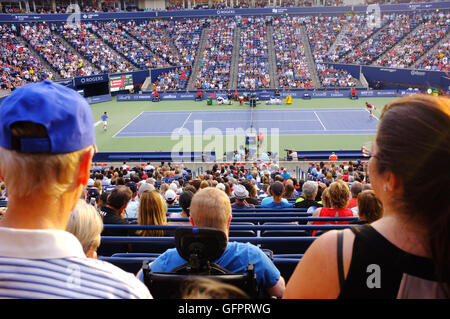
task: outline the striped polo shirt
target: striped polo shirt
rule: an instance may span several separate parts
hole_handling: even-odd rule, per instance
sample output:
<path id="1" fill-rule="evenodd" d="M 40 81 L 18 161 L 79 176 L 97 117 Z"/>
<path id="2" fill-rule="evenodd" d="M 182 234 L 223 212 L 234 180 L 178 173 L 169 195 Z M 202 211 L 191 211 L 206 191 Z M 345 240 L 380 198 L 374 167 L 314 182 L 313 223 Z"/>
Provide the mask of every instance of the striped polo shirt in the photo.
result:
<path id="1" fill-rule="evenodd" d="M 82 299 L 101 298 L 125 298 L 129 299 L 142 298 L 150 299 L 152 297 L 146 286 L 134 276 L 109 263 L 86 257 L 77 238 L 70 233 L 58 230 L 37 230 L 17 229 L 0 227 L 0 298 L 42 298 L 46 299 L 61 298 L 78 298 Z"/>

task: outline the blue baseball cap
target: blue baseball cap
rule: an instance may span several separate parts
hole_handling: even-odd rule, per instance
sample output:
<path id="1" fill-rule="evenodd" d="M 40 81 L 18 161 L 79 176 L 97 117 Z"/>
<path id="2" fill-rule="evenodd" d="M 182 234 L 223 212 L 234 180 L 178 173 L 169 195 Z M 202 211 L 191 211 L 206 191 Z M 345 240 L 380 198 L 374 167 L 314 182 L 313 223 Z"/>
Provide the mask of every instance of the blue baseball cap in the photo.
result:
<path id="1" fill-rule="evenodd" d="M 80 150 L 95 143 L 95 132 L 93 116 L 89 105 L 85 99 L 74 90 L 48 80 L 37 83 L 31 83 L 17 89 L 3 101 L 0 107 L 0 146 L 6 149 L 14 150 L 25 153 L 68 153 Z M 13 137 L 11 133 L 11 125 L 18 122 L 30 122 L 41 125 L 47 130 L 47 137 L 25 137 L 18 139 Z"/>

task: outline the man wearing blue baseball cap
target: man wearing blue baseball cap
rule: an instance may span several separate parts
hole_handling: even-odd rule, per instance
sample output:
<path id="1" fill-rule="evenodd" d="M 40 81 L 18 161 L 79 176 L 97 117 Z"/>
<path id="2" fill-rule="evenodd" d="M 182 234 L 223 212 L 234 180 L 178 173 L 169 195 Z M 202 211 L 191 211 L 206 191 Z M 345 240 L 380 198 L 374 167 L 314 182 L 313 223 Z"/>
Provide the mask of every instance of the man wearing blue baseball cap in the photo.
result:
<path id="1" fill-rule="evenodd" d="M 86 258 L 80 243 L 73 235 L 65 231 L 69 216 L 89 179 L 92 158 L 95 147 L 95 133 L 92 113 L 88 104 L 76 91 L 47 80 L 24 86 L 14 91 L 0 106 L 0 178 L 7 185 L 9 198 L 7 212 L 0 222 L 0 297 L 31 298 L 151 298 L 149 290 L 132 275 L 106 262 Z"/>

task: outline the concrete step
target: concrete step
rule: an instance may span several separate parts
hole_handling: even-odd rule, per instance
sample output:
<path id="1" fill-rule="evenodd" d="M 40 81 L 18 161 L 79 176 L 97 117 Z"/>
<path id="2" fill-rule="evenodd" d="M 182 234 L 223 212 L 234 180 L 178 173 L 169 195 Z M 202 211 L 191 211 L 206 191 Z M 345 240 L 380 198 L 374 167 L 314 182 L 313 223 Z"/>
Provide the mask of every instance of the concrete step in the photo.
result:
<path id="1" fill-rule="evenodd" d="M 190 90 L 195 90 L 195 84 L 197 77 L 198 72 L 200 68 L 201 62 L 203 56 L 202 52 L 205 50 L 209 28 L 210 27 L 203 27 L 202 32 L 199 44 L 197 51 L 196 57 L 194 61 L 194 66 L 193 64 L 191 75 L 188 81 L 187 88 L 188 92 Z"/>
<path id="2" fill-rule="evenodd" d="M 322 88 L 322 85 L 320 80 L 318 74 L 315 62 L 313 57 L 311 48 L 305 25 L 301 25 L 300 28 L 301 33 L 301 37 L 304 49 L 305 56 L 307 60 L 308 65 L 314 85 L 314 88 Z"/>

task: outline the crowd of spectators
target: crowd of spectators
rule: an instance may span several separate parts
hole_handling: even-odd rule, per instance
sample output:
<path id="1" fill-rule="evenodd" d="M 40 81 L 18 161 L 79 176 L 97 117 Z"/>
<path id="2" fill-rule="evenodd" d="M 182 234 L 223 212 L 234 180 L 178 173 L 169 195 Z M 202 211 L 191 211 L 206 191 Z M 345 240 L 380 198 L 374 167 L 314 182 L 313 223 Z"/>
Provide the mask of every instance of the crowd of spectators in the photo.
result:
<path id="1" fill-rule="evenodd" d="M 220 232 L 227 244 L 217 263 L 231 272 L 241 273 L 252 261 L 256 280 L 269 296 L 288 298 L 394 298 L 448 299 L 450 285 L 448 251 L 450 200 L 448 196 L 450 145 L 448 130 L 450 123 L 449 98 L 417 94 L 395 100 L 386 105 L 380 118 L 377 135 L 370 148 L 362 147 L 362 155 L 370 159 L 367 165 L 359 160 L 346 162 L 310 163 L 305 180 L 299 180 L 276 162 L 252 162 L 248 166 L 215 164 L 203 174 L 196 176 L 182 165 L 171 164 L 130 166 L 125 162 L 119 167 L 104 168 L 91 161 L 96 150 L 94 120 L 88 103 L 75 91 L 48 80 L 20 88 L 6 99 L 0 110 L 0 170 L 5 184 L 0 185 L 2 201 L 7 195 L 8 207 L 0 219 L 0 258 L 2 269 L 0 296 L 22 298 L 151 298 L 142 269 L 136 277 L 106 262 L 96 260 L 96 248 L 100 245 L 98 255 L 104 256 L 99 233 L 102 228 L 99 216 L 92 208 L 80 202 L 80 198 L 97 209 L 105 225 L 168 225 L 168 206 L 182 206 L 181 216 L 188 216 L 193 227 L 208 227 Z M 360 226 L 337 230 L 313 231 L 314 243 L 307 248 L 285 287 L 285 282 L 274 262 L 256 245 L 228 240 L 233 208 L 254 209 L 253 205 L 269 208 L 274 212 L 279 209 L 297 207 L 307 208 L 315 217 L 347 217 L 343 219 L 304 221 L 316 225 L 348 225 L 350 218 L 358 217 Z M 149 266 L 152 272 L 167 272 L 185 263 L 179 249 L 172 248 L 162 252 Z M 164 236 L 166 232 L 136 231 L 132 228 L 104 227 L 101 236 Z M 382 268 L 385 285 L 379 285 L 380 278 L 374 281 L 367 280 L 367 268 L 375 264 Z M 77 284 L 61 286 L 73 279 L 72 272 L 59 271 L 75 265 L 83 276 L 77 276 Z M 445 170 L 438 178 L 430 178 L 429 168 L 434 166 Z M 65 132 L 75 133 L 69 141 L 55 138 Z M 137 217 L 127 217 L 130 201 L 135 201 L 133 210 Z M 38 124 L 34 119 L 41 115 L 49 120 Z M 22 280 L 24 272 L 33 277 L 31 282 Z M 127 243 L 121 242 L 124 253 L 129 249 Z M 42 142 L 47 138 L 53 141 L 52 145 Z M 23 121 L 23 113 L 30 117 L 28 121 Z M 30 202 L 34 208 L 30 219 Z M 37 99 L 41 103 L 28 103 Z"/>
<path id="2" fill-rule="evenodd" d="M 152 53 L 149 49 L 129 35 L 128 35 L 126 31 L 120 27 L 118 22 L 99 22 L 92 25 L 91 30 L 100 36 L 103 41 L 108 44 L 118 52 L 124 55 L 128 60 L 132 62 L 140 69 L 145 69 L 163 67 L 169 66 L 166 60 Z"/>
<path id="3" fill-rule="evenodd" d="M 351 74 L 346 71 L 342 69 L 337 69 L 331 65 L 321 64 L 316 64 L 319 77 L 321 82 L 324 87 L 353 87 L 357 85 L 357 81 Z"/>
<path id="4" fill-rule="evenodd" d="M 355 15 L 347 16 L 346 21 L 341 30 L 339 41 L 335 43 L 334 48 L 330 49 L 329 56 L 330 62 L 336 62 L 349 51 L 356 47 L 361 43 L 367 39 L 371 34 L 378 30 L 367 23 L 368 16 L 364 15 L 356 14 Z M 385 21 L 380 21 L 383 23 Z"/>
<path id="5" fill-rule="evenodd" d="M 234 18 L 226 17 L 228 18 L 216 19 L 211 19 L 209 23 L 209 29 L 207 37 L 207 42 L 201 58 L 200 68 L 196 80 L 196 88 L 209 89 L 218 89 L 220 90 L 228 88 L 230 77 L 232 57 L 233 47 L 233 37 L 236 23 Z"/>
<path id="6" fill-rule="evenodd" d="M 346 21 L 344 16 L 338 16 L 316 16 L 314 17 L 306 17 L 305 22 L 306 28 L 313 56 L 316 63 L 321 63 L 329 61 L 329 51 L 341 30 L 345 25 Z"/>
<path id="7" fill-rule="evenodd" d="M 445 37 L 449 29 L 450 17 L 450 13 L 447 14 L 439 13 L 429 15 L 425 15 L 423 23 L 419 25 L 416 29 L 407 36 L 401 44 L 396 45 L 380 58 L 375 63 L 380 66 L 399 68 L 406 68 L 412 65 L 427 51 L 444 37 Z"/>
<path id="8" fill-rule="evenodd" d="M 314 87 L 309 68 L 306 58 L 300 32 L 300 21 L 299 17 L 292 17 L 279 17 L 273 20 L 273 29 L 274 45 L 277 68 L 277 75 L 280 88 L 310 88 Z"/>
<path id="9" fill-rule="evenodd" d="M 421 69 L 429 70 L 444 71 L 449 71 L 450 69 L 449 65 L 450 57 L 450 42 L 447 38 L 447 40 L 437 45 L 431 52 L 427 54 L 421 62 L 416 65 L 416 68 Z"/>
<path id="10" fill-rule="evenodd" d="M 392 14 L 388 15 L 383 15 L 382 20 L 385 21 L 384 25 L 379 32 L 378 32 L 370 38 L 359 45 L 342 57 L 341 62 L 345 63 L 369 65 L 375 62 L 384 52 L 392 47 L 419 24 L 422 18 L 420 15 L 396 14 Z"/>
<path id="11" fill-rule="evenodd" d="M 204 19 L 197 19 L 189 18 L 184 20 L 173 20 L 167 21 L 166 25 L 167 31 L 175 46 L 177 48 L 180 59 L 180 63 L 186 65 L 193 65 L 197 52 L 200 40 Z"/>
<path id="12" fill-rule="evenodd" d="M 58 26 L 58 32 L 80 53 L 89 61 L 97 67 L 103 73 L 107 72 L 110 73 L 114 73 L 129 72 L 134 70 L 133 65 L 111 49 L 100 39 L 96 35 L 90 31 L 93 27 L 93 24 L 89 23 L 83 23 L 78 26 L 74 25 L 65 24 Z"/>
<path id="13" fill-rule="evenodd" d="M 1 86 L 4 91 L 27 83 L 52 77 L 52 71 L 45 68 L 35 56 L 36 52 L 63 78 L 100 73 L 117 73 L 143 69 L 175 66 L 185 69 L 174 73 L 175 79 L 169 79 L 166 72 L 161 78 L 166 78 L 158 85 L 162 90 L 185 89 L 186 80 L 196 59 L 201 59 L 199 71 L 195 76 L 194 87 L 202 89 L 227 89 L 231 81 L 233 50 L 237 49 L 237 88 L 245 90 L 267 88 L 271 85 L 267 32 L 267 25 L 272 23 L 276 74 L 280 88 L 312 88 L 313 84 L 301 37 L 300 26 L 305 24 L 314 59 L 325 86 L 353 86 L 353 81 L 348 74 L 328 70 L 325 77 L 323 64 L 335 62 L 362 64 L 375 64 L 392 67 L 411 67 L 423 54 L 429 54 L 417 68 L 429 70 L 446 70 L 448 58 L 448 40 L 441 43 L 431 52 L 432 46 L 447 36 L 449 13 L 431 13 L 418 15 L 396 14 L 383 15 L 380 29 L 371 29 L 366 15 L 354 15 L 335 17 L 310 17 L 282 16 L 266 18 L 260 17 L 233 17 L 185 19 L 164 19 L 145 21 L 82 23 L 79 27 L 66 24 L 19 24 L 19 32 L 34 50 L 30 51 L 16 39 L 16 26 L 2 26 L 3 57 L 4 64 L 1 70 Z M 196 57 L 203 28 L 209 27 L 205 50 Z M 234 48 L 233 38 L 235 27 L 240 27 L 239 48 Z M 73 47 L 67 47 L 61 36 Z M 83 63 L 82 56 L 92 64 Z M 397 43 L 406 36 L 404 43 Z M 13 66 L 11 60 L 18 61 Z"/>
<path id="14" fill-rule="evenodd" d="M 270 85 L 270 68 L 268 58 L 268 49 L 267 28 L 266 23 L 268 18 L 260 17 L 242 17 L 240 24 L 241 29 L 240 38 L 239 59 L 237 73 L 238 71 L 238 80 L 237 87 L 241 89 L 259 89 L 268 88 Z"/>
<path id="15" fill-rule="evenodd" d="M 153 83 L 153 91 L 182 90 L 186 88 L 187 84 L 191 71 L 191 67 L 180 67 L 175 69 L 174 69 L 167 72 L 161 73 Z"/>
<path id="16" fill-rule="evenodd" d="M 20 26 L 21 30 L 21 36 L 28 41 L 35 50 L 57 71 L 62 78 L 71 78 L 77 76 L 86 76 L 94 74 L 96 72 L 95 68 L 85 64 L 82 59 L 67 46 L 63 42 L 58 35 L 54 34 L 56 27 L 55 25 L 48 26 L 47 24 L 23 24 Z"/>
<path id="17" fill-rule="evenodd" d="M 53 75 L 51 71 L 47 70 L 38 59 L 34 55 L 31 50 L 22 44 L 17 38 L 15 26 L 0 25 L 0 57 L 1 61 L 0 70 L 0 89 L 7 92 L 31 82 L 37 82 L 46 79 L 52 79 Z"/>
<path id="18" fill-rule="evenodd" d="M 179 65 L 181 62 L 178 55 L 171 48 L 168 42 L 169 41 L 164 34 L 162 29 L 165 28 L 165 21 L 154 20 L 154 21 L 137 22 L 133 21 L 126 22 L 120 22 L 118 25 L 124 30 L 133 36 L 150 49 L 153 54 L 150 60 L 150 64 L 146 68 L 157 68 L 166 67 L 174 65 Z"/>

